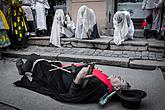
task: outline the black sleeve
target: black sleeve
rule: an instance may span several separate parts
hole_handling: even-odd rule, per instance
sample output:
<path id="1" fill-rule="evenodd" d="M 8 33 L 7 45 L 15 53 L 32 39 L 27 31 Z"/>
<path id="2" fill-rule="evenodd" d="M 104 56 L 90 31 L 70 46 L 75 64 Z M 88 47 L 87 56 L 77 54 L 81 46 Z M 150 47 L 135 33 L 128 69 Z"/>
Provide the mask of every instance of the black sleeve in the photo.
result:
<path id="1" fill-rule="evenodd" d="M 69 93 L 72 95 L 76 94 L 80 91 L 82 90 L 82 85 L 80 84 L 75 84 L 73 80 L 73 84 L 72 82 Z"/>

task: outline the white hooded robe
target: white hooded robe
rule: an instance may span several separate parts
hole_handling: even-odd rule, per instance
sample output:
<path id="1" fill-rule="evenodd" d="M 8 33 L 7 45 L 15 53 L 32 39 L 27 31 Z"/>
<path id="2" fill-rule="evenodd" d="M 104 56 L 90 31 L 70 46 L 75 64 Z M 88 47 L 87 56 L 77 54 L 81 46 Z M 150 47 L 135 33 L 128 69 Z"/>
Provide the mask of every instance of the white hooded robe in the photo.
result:
<path id="1" fill-rule="evenodd" d="M 130 16 L 129 12 L 125 11 L 117 11 L 114 16 L 113 18 L 113 22 L 115 30 L 114 31 L 114 42 L 117 46 L 118 45 L 122 44 L 123 41 L 127 39 L 133 39 L 134 29 L 133 23 L 130 17 Z"/>
<path id="2" fill-rule="evenodd" d="M 88 39 L 89 37 L 89 33 L 90 35 L 93 31 L 93 27 L 96 23 L 96 17 L 95 12 L 91 9 L 84 5 L 80 7 L 77 14 L 77 22 L 76 26 L 75 37 L 79 39 Z"/>

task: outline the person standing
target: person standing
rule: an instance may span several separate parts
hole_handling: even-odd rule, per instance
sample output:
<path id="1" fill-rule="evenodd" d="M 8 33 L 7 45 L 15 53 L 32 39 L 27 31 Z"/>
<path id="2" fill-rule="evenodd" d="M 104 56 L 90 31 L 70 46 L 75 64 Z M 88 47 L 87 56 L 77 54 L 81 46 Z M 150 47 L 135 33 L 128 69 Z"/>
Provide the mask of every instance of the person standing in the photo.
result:
<path id="1" fill-rule="evenodd" d="M 47 0 L 32 0 L 32 9 L 35 10 L 36 23 L 37 27 L 36 26 L 37 30 L 37 36 L 44 35 L 45 35 L 47 30 L 46 21 L 46 16 L 48 13 L 48 9 L 50 9 L 50 7 Z"/>
<path id="2" fill-rule="evenodd" d="M 30 36 L 34 36 L 35 34 L 34 23 L 34 19 L 31 7 L 31 0 L 22 0 L 22 8 L 25 14 L 27 24 L 28 32 L 29 37 Z"/>
<path id="3" fill-rule="evenodd" d="M 9 30 L 9 26 L 7 22 L 6 18 L 3 13 L 1 9 L 0 10 L 0 48 L 5 47 L 10 45 L 10 41 L 7 34 L 6 30 Z"/>
<path id="4" fill-rule="evenodd" d="M 7 36 L 7 31 L 5 30 L 9 30 L 9 26 L 7 22 L 6 18 L 3 13 L 1 7 L 0 10 L 0 59 L 2 59 L 2 48 L 6 47 L 10 45 L 10 41 L 8 35 Z"/>
<path id="5" fill-rule="evenodd" d="M 160 37 L 161 22 L 162 17 L 161 19 L 162 7 L 164 5 L 162 5 L 164 2 L 164 0 L 143 0 L 142 5 L 142 9 L 145 9 L 150 11 L 152 21 L 151 26 L 149 32 L 150 30 L 150 36 L 153 36 L 154 38 L 158 38 L 159 35 Z"/>
<path id="6" fill-rule="evenodd" d="M 27 47 L 27 43 L 28 37 L 26 36 L 27 30 L 26 21 L 25 23 L 24 13 L 21 7 L 22 5 L 22 1 L 20 0 L 11 0 L 10 3 L 10 7 L 8 11 L 9 22 L 11 28 L 10 29 L 10 37 L 12 49 L 13 48 L 17 50 L 20 49 L 25 48 Z"/>

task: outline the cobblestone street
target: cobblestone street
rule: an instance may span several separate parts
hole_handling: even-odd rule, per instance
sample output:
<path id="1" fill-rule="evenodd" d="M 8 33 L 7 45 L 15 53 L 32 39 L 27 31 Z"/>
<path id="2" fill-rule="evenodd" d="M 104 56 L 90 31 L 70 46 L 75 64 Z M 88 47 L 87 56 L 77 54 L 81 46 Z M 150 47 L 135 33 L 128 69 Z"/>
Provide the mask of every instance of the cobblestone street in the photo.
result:
<path id="1" fill-rule="evenodd" d="M 0 60 L 0 94 L 0 110 L 103 110 L 101 109 L 108 110 L 128 110 L 121 105 L 120 101 L 111 100 L 104 108 L 101 108 L 97 103 L 85 104 L 80 104 L 62 103 L 51 98 L 51 97 L 37 93 L 33 91 L 23 88 L 14 86 L 13 83 L 14 82 L 18 80 L 22 77 L 18 73 L 15 63 L 17 59 L 13 58 L 6 58 L 2 60 Z M 124 68 L 109 66 L 100 65 L 96 65 L 97 69 L 98 68 L 108 75 L 115 74 L 115 75 L 119 75 L 125 79 L 131 84 L 131 88 L 134 89 L 138 89 L 146 91 L 147 95 L 147 97 L 143 99 L 141 103 L 141 107 L 136 110 L 164 110 L 165 106 L 164 104 L 165 100 L 164 96 L 163 98 L 165 92 L 164 81 L 162 73 L 160 69 L 150 70 L 134 69 Z M 65 64 L 69 64 L 72 62 L 62 62 Z M 153 99 L 154 96 L 154 101 Z"/>

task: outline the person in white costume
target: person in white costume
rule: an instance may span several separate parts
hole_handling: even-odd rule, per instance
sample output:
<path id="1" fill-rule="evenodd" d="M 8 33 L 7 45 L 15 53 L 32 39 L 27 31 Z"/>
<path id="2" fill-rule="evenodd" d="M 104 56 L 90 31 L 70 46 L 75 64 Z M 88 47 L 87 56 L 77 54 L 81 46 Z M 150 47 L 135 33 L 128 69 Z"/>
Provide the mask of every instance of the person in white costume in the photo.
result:
<path id="1" fill-rule="evenodd" d="M 72 37 L 74 34 L 75 26 L 73 21 L 72 21 L 70 16 L 68 15 L 70 14 L 64 14 L 63 10 L 61 9 L 57 9 L 55 13 L 55 14 L 52 27 L 50 39 L 50 44 L 51 44 L 57 47 L 61 47 L 60 38 L 61 37 L 65 36 L 68 37 Z"/>
<path id="2" fill-rule="evenodd" d="M 22 8 L 25 14 L 26 20 L 27 21 L 28 33 L 27 35 L 33 35 L 34 37 L 35 33 L 35 29 L 34 26 L 35 28 L 34 23 L 34 19 L 31 7 L 31 0 L 22 0 Z"/>
<path id="3" fill-rule="evenodd" d="M 100 37 L 98 31 L 97 27 L 96 18 L 95 12 L 91 9 L 84 5 L 80 7 L 77 14 L 77 22 L 76 26 L 75 37 L 79 39 L 93 39 L 98 38 Z"/>
<path id="4" fill-rule="evenodd" d="M 123 41 L 130 39 L 132 40 L 133 38 L 134 30 L 134 26 L 130 16 L 130 13 L 127 11 L 117 11 L 114 15 L 113 19 L 114 29 L 115 27 L 114 34 L 114 42 L 117 46 L 118 45 L 122 44 Z"/>
<path id="5" fill-rule="evenodd" d="M 36 18 L 37 30 L 40 31 L 46 31 L 47 30 L 46 23 L 46 9 L 50 9 L 50 7 L 47 0 L 32 0 L 32 9 L 34 9 L 36 13 Z"/>

